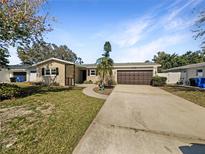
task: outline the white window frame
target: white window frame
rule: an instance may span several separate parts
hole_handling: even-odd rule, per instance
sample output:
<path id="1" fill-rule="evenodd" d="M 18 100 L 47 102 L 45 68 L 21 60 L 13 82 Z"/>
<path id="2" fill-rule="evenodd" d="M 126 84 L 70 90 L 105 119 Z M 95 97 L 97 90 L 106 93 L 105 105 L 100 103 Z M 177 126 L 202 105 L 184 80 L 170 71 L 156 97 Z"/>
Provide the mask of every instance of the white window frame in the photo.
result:
<path id="1" fill-rule="evenodd" d="M 90 76 L 95 76 L 96 76 L 96 70 L 97 69 L 90 69 Z M 92 73 L 93 70 L 95 73 L 94 75 Z"/>
<path id="2" fill-rule="evenodd" d="M 56 74 L 52 74 L 52 69 L 55 69 L 56 71 L 56 68 L 45 68 L 44 75 L 45 76 L 56 76 Z M 46 74 L 46 70 L 49 70 L 50 73 L 48 74 Z"/>
<path id="3" fill-rule="evenodd" d="M 203 73 L 204 73 L 203 69 L 198 69 L 196 71 L 196 76 L 199 77 L 203 77 Z M 200 70 L 201 71 L 202 70 L 202 72 L 197 72 Z"/>
<path id="4" fill-rule="evenodd" d="M 56 68 L 51 68 L 50 70 L 50 74 L 55 76 L 56 75 L 57 71 Z M 52 74 L 52 71 L 56 72 L 55 73 L 55 74 Z"/>

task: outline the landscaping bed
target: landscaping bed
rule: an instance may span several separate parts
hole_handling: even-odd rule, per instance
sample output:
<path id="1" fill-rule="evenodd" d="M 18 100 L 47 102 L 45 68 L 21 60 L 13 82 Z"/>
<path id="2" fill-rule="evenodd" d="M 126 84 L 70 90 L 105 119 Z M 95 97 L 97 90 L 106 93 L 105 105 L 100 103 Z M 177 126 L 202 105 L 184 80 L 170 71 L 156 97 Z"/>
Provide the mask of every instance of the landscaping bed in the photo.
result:
<path id="1" fill-rule="evenodd" d="M 0 102 L 0 121 L 1 125 L 0 142 L 0 153 L 12 153 L 16 154 L 33 153 L 71 153 L 81 138 L 103 104 L 104 101 L 100 99 L 89 97 L 83 94 L 81 88 L 74 88 L 70 89 L 60 88 L 47 88 L 39 88 L 40 93 L 31 93 L 33 95 L 22 98 L 7 100 Z"/>
<path id="2" fill-rule="evenodd" d="M 108 86 L 110 87 L 105 87 L 104 90 L 100 90 L 100 88 L 99 87 L 95 87 L 93 90 L 97 93 L 105 95 L 110 95 L 111 94 L 113 89 L 114 89 L 114 86 Z"/>
<path id="3" fill-rule="evenodd" d="M 198 89 L 189 87 L 175 86 L 164 86 L 166 87 L 162 87 L 162 89 L 167 91 L 173 94 L 181 97 L 192 102 L 201 106 L 205 107 L 205 91 L 203 90 Z"/>

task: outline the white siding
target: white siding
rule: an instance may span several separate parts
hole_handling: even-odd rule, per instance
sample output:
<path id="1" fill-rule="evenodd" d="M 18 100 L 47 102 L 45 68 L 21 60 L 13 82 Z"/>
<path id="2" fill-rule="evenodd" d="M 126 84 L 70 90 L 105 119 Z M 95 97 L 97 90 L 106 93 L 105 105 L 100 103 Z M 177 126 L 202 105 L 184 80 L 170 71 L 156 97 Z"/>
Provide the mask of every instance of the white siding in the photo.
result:
<path id="1" fill-rule="evenodd" d="M 179 80 L 180 82 L 181 76 L 181 72 L 170 72 L 168 73 L 157 73 L 157 75 L 162 77 L 166 77 L 167 79 L 166 83 L 169 84 L 176 84 Z"/>
<path id="2" fill-rule="evenodd" d="M 193 68 L 187 69 L 187 75 L 188 79 L 191 78 L 199 77 L 197 75 L 197 70 L 202 69 L 203 71 L 203 77 L 205 77 L 205 67 L 199 67 L 197 68 Z"/>
<path id="3" fill-rule="evenodd" d="M 30 83 L 31 82 L 35 82 L 36 80 L 37 73 L 30 73 L 29 78 Z"/>
<path id="4" fill-rule="evenodd" d="M 0 72 L 0 82 L 10 82 L 10 74 L 9 70 L 5 69 L 2 69 Z"/>

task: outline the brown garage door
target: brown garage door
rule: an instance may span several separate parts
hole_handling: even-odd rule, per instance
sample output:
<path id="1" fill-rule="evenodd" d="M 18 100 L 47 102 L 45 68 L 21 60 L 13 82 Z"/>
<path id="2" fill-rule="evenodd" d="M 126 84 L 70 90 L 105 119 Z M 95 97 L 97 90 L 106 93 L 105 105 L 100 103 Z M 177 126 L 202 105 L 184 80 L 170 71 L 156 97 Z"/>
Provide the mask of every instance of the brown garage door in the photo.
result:
<path id="1" fill-rule="evenodd" d="M 117 78 L 118 84 L 133 84 L 146 85 L 150 85 L 153 74 L 153 71 L 151 70 L 118 70 L 117 73 Z"/>

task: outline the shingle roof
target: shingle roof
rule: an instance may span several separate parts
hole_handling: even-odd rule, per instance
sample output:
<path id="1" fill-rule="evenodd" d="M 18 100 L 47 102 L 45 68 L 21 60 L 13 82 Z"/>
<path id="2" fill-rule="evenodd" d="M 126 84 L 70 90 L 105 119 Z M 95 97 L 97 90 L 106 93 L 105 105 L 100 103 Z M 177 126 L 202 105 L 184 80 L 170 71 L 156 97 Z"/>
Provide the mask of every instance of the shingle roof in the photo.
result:
<path id="1" fill-rule="evenodd" d="M 9 65 L 8 68 L 11 69 L 22 69 L 35 68 L 31 65 Z"/>
<path id="2" fill-rule="evenodd" d="M 36 66 L 47 62 L 52 60 L 68 64 L 73 64 L 75 63 L 71 62 L 68 61 L 55 58 L 49 58 L 49 59 L 42 61 L 31 66 L 32 65 L 10 65 L 9 68 L 12 69 L 25 69 L 32 68 L 36 67 Z M 148 63 L 142 62 L 131 62 L 129 63 L 114 63 L 114 67 L 125 67 L 123 66 L 127 67 L 125 66 L 129 67 L 144 66 L 148 67 L 151 66 L 156 65 L 154 66 L 159 66 L 161 65 L 151 62 L 146 62 Z M 98 65 L 96 64 L 85 64 L 79 65 L 81 64 L 74 64 L 78 67 L 83 67 L 94 68 Z"/>
<path id="3" fill-rule="evenodd" d="M 143 65 L 149 66 L 152 65 L 150 66 L 155 65 L 159 66 L 161 65 L 151 62 L 146 63 L 144 62 L 131 62 L 129 63 L 114 63 L 114 67 L 126 66 L 130 67 L 128 66 L 133 66 L 140 65 L 138 66 Z M 81 66 L 88 67 L 95 67 L 98 65 L 94 64 L 84 64 Z"/>
<path id="4" fill-rule="evenodd" d="M 187 69 L 190 68 L 204 67 L 205 67 L 205 62 L 201 62 L 203 63 L 191 64 L 179 67 L 175 67 L 170 69 L 164 70 L 164 72 L 174 71 Z"/>
<path id="5" fill-rule="evenodd" d="M 56 58 L 51 58 L 47 59 L 43 61 L 37 63 L 32 66 L 36 66 L 47 62 L 52 60 L 55 61 L 56 61 L 67 64 L 74 64 L 74 63 L 69 61 L 63 60 Z"/>

